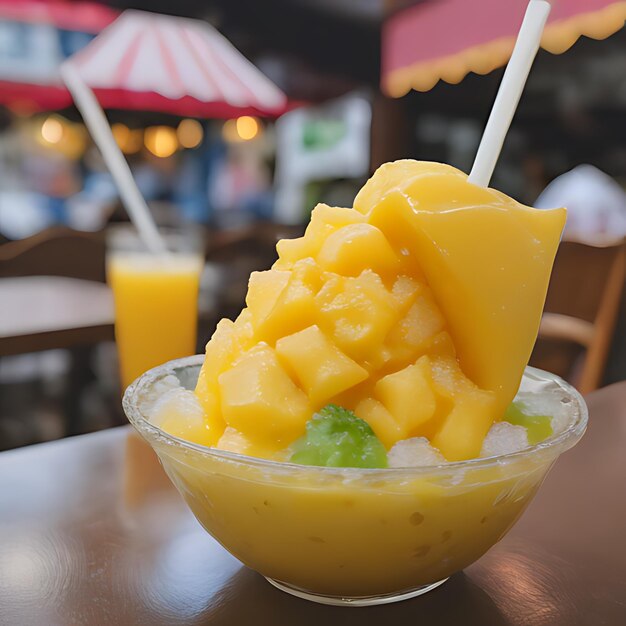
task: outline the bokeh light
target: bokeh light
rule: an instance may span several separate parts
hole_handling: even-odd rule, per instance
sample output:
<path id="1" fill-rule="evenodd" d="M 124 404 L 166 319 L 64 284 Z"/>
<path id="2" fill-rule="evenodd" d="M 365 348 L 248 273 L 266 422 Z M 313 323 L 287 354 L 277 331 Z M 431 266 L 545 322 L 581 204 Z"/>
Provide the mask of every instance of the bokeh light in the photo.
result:
<path id="1" fill-rule="evenodd" d="M 225 141 L 231 143 L 249 141 L 256 138 L 261 133 L 261 127 L 257 118 L 250 116 L 242 116 L 236 119 L 227 120 L 224 124 L 222 131 L 222 135 Z"/>
<path id="2" fill-rule="evenodd" d="M 183 119 L 180 123 L 177 129 L 177 135 L 178 141 L 182 147 L 190 149 L 198 147 L 201 143 L 204 136 L 204 132 L 201 124 L 197 120 L 191 119 Z"/>
<path id="3" fill-rule="evenodd" d="M 50 144 L 58 144 L 63 139 L 64 131 L 64 126 L 60 119 L 55 116 L 51 116 L 45 119 L 41 127 L 41 136 L 44 140 L 46 142 Z"/>
<path id="4" fill-rule="evenodd" d="M 131 129 L 126 144 L 124 151 L 127 154 L 134 154 L 140 151 L 143 146 L 144 142 L 144 134 L 142 129 Z"/>
<path id="5" fill-rule="evenodd" d="M 154 126 L 146 129 L 144 137 L 145 147 L 154 155 L 161 158 L 169 157 L 174 154 L 178 148 L 178 142 L 176 132 L 174 129 L 168 126 Z"/>
<path id="6" fill-rule="evenodd" d="M 79 123 L 73 123 L 58 115 L 54 114 L 47 117 L 41 121 L 41 118 L 35 120 L 33 124 L 29 126 L 34 134 L 35 142 L 47 150 L 58 153 L 70 159 L 74 160 L 80 158 L 83 154 L 86 148 L 87 142 L 87 133 L 85 127 Z"/>
<path id="7" fill-rule="evenodd" d="M 241 116 L 236 121 L 236 126 L 237 132 L 240 138 L 245 141 L 251 140 L 255 138 L 259 132 L 259 123 L 256 118 L 249 116 Z"/>
<path id="8" fill-rule="evenodd" d="M 120 123 L 116 123 L 112 125 L 112 132 L 118 146 L 123 150 L 126 142 L 130 133 L 130 129 L 125 125 Z"/>
<path id="9" fill-rule="evenodd" d="M 125 154 L 133 154 L 138 152 L 143 147 L 143 131 L 139 129 L 130 129 L 125 124 L 117 123 L 112 125 L 112 131 L 117 144 Z"/>

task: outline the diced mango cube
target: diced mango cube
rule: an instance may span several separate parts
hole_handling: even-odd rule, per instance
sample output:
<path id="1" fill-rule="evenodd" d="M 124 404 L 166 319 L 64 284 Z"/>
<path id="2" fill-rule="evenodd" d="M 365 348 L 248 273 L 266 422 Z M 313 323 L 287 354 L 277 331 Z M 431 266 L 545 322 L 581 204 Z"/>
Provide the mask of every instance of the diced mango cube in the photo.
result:
<path id="1" fill-rule="evenodd" d="M 359 276 L 365 269 L 370 269 L 380 275 L 385 276 L 397 273 L 398 258 L 380 230 L 368 223 L 358 223 L 345 226 L 327 236 L 316 258 L 321 268 L 346 276 Z"/>
<path id="2" fill-rule="evenodd" d="M 432 388 L 432 381 L 430 373 L 430 361 L 427 356 L 423 356 L 414 364 L 394 373 L 381 378 L 376 384 L 375 389 L 376 396 L 411 437 L 419 433 L 419 428 L 433 417 L 437 407 L 436 398 Z"/>
<path id="3" fill-rule="evenodd" d="M 347 225 L 365 221 L 365 217 L 353 209 L 329 206 L 324 204 L 318 204 L 311 213 L 311 220 L 302 238 L 280 240 L 277 245 L 277 251 L 280 258 L 274 266 L 281 269 L 289 269 L 296 261 L 309 257 L 315 257 L 329 235 L 336 230 Z"/>
<path id="4" fill-rule="evenodd" d="M 282 338 L 276 344 L 276 351 L 278 355 L 294 373 L 313 405 L 314 409 L 318 409 L 325 404 L 334 396 L 356 385 L 368 377 L 368 372 L 338 349 L 322 332 L 318 327 L 314 325 L 299 332 Z"/>
<path id="5" fill-rule="evenodd" d="M 280 295 L 289 281 L 291 274 L 289 271 L 282 271 L 273 269 L 260 272 L 252 272 L 250 276 L 246 298 L 246 304 L 251 313 L 253 326 L 257 327 L 267 316 L 275 305 Z"/>
<path id="6" fill-rule="evenodd" d="M 376 435 L 387 449 L 391 448 L 396 442 L 407 437 L 407 430 L 385 407 L 382 403 L 372 398 L 365 398 L 357 404 L 354 412 L 360 418 L 366 421 L 370 426 Z"/>
<path id="7" fill-rule="evenodd" d="M 339 347 L 352 358 L 362 364 L 376 357 L 381 344 L 398 317 L 393 299 L 377 274 L 368 270 L 355 278 L 349 277 L 331 276 L 317 295 L 315 300 L 319 310 L 319 327 L 331 335 Z"/>
<path id="8" fill-rule="evenodd" d="M 201 404 L 206 415 L 213 415 L 219 413 L 219 393 L 216 378 L 212 378 L 208 375 L 207 368 L 203 365 L 200 371 L 196 385 L 195 392 Z"/>
<path id="9" fill-rule="evenodd" d="M 160 427 L 162 430 L 176 437 L 202 445 L 207 446 L 213 446 L 220 438 L 219 433 L 215 433 L 215 431 L 211 431 L 206 423 L 190 425 L 174 413 L 170 416 L 162 420 Z"/>
<path id="10" fill-rule="evenodd" d="M 441 396 L 453 399 L 474 388 L 474 385 L 466 378 L 461 370 L 457 360 L 451 356 L 446 356 L 434 357 L 431 358 L 431 373 L 433 384 L 433 389 Z"/>
<path id="11" fill-rule="evenodd" d="M 433 337 L 444 329 L 445 321 L 438 309 L 428 289 L 424 288 L 416 298 L 406 314 L 390 332 L 386 340 L 385 345 L 390 351 L 393 356 L 394 362 L 414 361 L 418 356 L 424 353 L 428 343 Z"/>
<path id="12" fill-rule="evenodd" d="M 249 454 L 253 446 L 251 441 L 240 432 L 234 428 L 228 426 L 219 440 L 217 446 L 220 449 L 241 454 Z"/>
<path id="13" fill-rule="evenodd" d="M 233 362 L 242 352 L 252 346 L 254 333 L 251 322 L 251 313 L 245 308 L 235 322 L 224 318 L 218 323 L 215 331 L 206 347 L 206 356 L 201 369 L 196 387 L 195 392 L 208 418 L 219 414 L 219 389 L 217 381 L 219 375 L 230 367 Z"/>
<path id="14" fill-rule="evenodd" d="M 240 357 L 231 368 L 220 375 L 218 379 L 220 391 L 222 414 L 227 424 L 245 435 L 270 447 L 279 448 L 283 447 L 304 433 L 305 423 L 311 416 L 312 411 L 306 396 L 294 383 L 281 365 L 274 350 L 266 344 L 259 344 Z"/>
<path id="15" fill-rule="evenodd" d="M 297 260 L 312 257 L 319 249 L 317 241 L 312 239 L 307 239 L 306 235 L 301 237 L 289 239 L 283 239 L 279 240 L 276 247 L 279 257 L 272 267 L 274 269 L 285 270 L 289 270 Z"/>
<path id="16" fill-rule="evenodd" d="M 472 390 L 467 390 L 458 397 L 454 406 L 448 415 L 443 419 L 442 424 L 431 439 L 433 445 L 438 448 L 448 461 L 458 461 L 473 458 L 479 455 L 483 441 L 493 421 L 495 394 L 489 391 L 484 391 L 476 388 Z"/>
<path id="17" fill-rule="evenodd" d="M 234 428 L 227 426 L 215 446 L 219 449 L 244 455 L 260 457 L 275 457 L 275 452 L 274 448 L 268 448 L 258 445 L 258 443 Z"/>
<path id="18" fill-rule="evenodd" d="M 164 393 L 153 405 L 151 413 L 151 421 L 164 431 L 176 437 L 202 445 L 209 446 L 214 445 L 220 437 L 224 429 L 225 425 L 218 413 L 214 413 L 207 418 L 204 414 L 204 409 L 198 398 L 193 392 L 179 388 L 174 388 Z"/>
<path id="19" fill-rule="evenodd" d="M 317 312 L 315 304 L 315 296 L 322 283 L 321 273 L 318 267 L 312 259 L 304 259 L 295 263 L 288 282 L 278 298 L 272 309 L 258 325 L 256 331 L 259 339 L 272 343 L 278 338 L 298 331 L 315 323 Z"/>
<path id="20" fill-rule="evenodd" d="M 417 279 L 424 280 L 424 278 L 415 254 L 415 248 L 416 244 L 415 235 L 411 227 L 415 210 L 409 198 L 398 190 L 390 193 L 370 210 L 368 216 L 368 222 L 381 230 L 399 257 L 401 267 L 407 270 Z"/>
<path id="21" fill-rule="evenodd" d="M 340 228 L 349 224 L 360 223 L 365 222 L 366 218 L 361 214 L 352 208 L 336 207 L 332 207 L 326 204 L 320 203 L 313 210 L 311 214 L 311 220 L 309 227 L 316 233 L 324 229 L 326 225 L 336 228 Z"/>
<path id="22" fill-rule="evenodd" d="M 483 439 L 493 420 L 495 396 L 493 392 L 481 390 L 464 375 L 456 359 L 451 356 L 433 356 L 431 360 L 431 373 L 434 390 L 439 397 L 446 399 L 451 408 L 441 421 L 432 438 L 433 445 L 439 448 L 446 458 L 451 461 L 472 458 L 479 454 Z"/>
<path id="23" fill-rule="evenodd" d="M 292 282 L 300 282 L 309 288 L 313 293 L 317 293 L 323 284 L 323 272 L 313 258 L 306 258 L 296 262 L 291 270 Z"/>
<path id="24" fill-rule="evenodd" d="M 391 291 L 399 311 L 405 313 L 414 301 L 419 293 L 423 292 L 425 285 L 408 276 L 400 275 L 394 282 Z"/>

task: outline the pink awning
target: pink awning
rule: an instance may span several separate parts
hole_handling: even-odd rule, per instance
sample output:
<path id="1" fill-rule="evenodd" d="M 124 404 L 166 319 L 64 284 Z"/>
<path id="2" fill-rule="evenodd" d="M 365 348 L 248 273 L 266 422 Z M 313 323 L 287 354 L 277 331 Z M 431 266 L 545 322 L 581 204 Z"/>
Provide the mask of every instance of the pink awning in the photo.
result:
<path id="1" fill-rule="evenodd" d="M 180 115 L 227 118 L 245 114 L 277 116 L 286 110 L 287 100 L 284 94 L 215 29 L 205 22 L 138 11 L 130 10 L 124 12 L 119 18 L 69 61 L 77 71 L 82 79 L 94 92 L 103 107 L 162 111 Z"/>
<path id="2" fill-rule="evenodd" d="M 529 0 L 430 0 L 400 11 L 390 18 L 384 26 L 382 44 L 382 89 L 390 96 L 399 97 L 411 90 L 428 91 L 440 80 L 455 84 L 459 82 L 470 72 L 485 74 L 507 63 L 513 48 L 516 36 Z M 554 0 L 552 11 L 542 39 L 542 47 L 552 53 L 559 54 L 567 50 L 582 36 L 604 39 L 623 27 L 626 19 L 626 2 L 622 0 Z"/>

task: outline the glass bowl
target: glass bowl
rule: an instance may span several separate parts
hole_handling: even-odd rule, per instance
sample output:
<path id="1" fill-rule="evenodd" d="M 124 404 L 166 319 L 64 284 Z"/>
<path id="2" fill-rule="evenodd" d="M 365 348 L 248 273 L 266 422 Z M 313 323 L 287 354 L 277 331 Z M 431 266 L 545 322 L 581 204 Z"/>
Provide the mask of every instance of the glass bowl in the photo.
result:
<path id="1" fill-rule="evenodd" d="M 199 355 L 166 363 L 145 373 L 127 389 L 123 402 L 126 415 L 138 432 L 155 450 L 166 472 L 203 527 L 235 557 L 264 576 L 275 586 L 294 595 L 322 603 L 360 606 L 393 602 L 425 593 L 478 559 L 507 533 L 531 500 L 557 457 L 579 441 L 587 425 L 587 410 L 580 393 L 556 376 L 528 367 L 520 387 L 533 404 L 558 415 L 564 430 L 541 443 L 517 453 L 428 467 L 384 469 L 321 468 L 269 461 L 205 447 L 173 437 L 151 424 L 142 412 L 142 403 L 158 393 L 159 381 L 174 374 L 186 389 L 194 388 L 204 357 Z"/>

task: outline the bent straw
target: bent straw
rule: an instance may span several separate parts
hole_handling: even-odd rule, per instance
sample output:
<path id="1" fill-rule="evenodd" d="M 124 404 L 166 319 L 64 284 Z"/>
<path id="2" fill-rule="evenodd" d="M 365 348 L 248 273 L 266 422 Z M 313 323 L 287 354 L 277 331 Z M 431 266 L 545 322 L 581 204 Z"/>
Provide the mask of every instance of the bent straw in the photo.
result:
<path id="1" fill-rule="evenodd" d="M 124 156 L 116 142 L 106 117 L 93 92 L 83 80 L 71 63 L 67 62 L 61 65 L 61 75 L 77 106 L 93 139 L 98 147 L 119 191 L 123 203 L 131 220 L 137 229 L 141 238 L 149 251 L 156 254 L 167 254 L 167 248 L 163 239 L 158 230 L 148 207 L 134 179 L 129 166 Z"/>
<path id="2" fill-rule="evenodd" d="M 488 187 L 507 133 L 514 115 L 534 60 L 540 45 L 541 37 L 551 9 L 551 3 L 547 0 L 530 0 L 511 58 L 507 66 L 495 101 L 485 128 L 468 181 L 483 187 Z"/>

